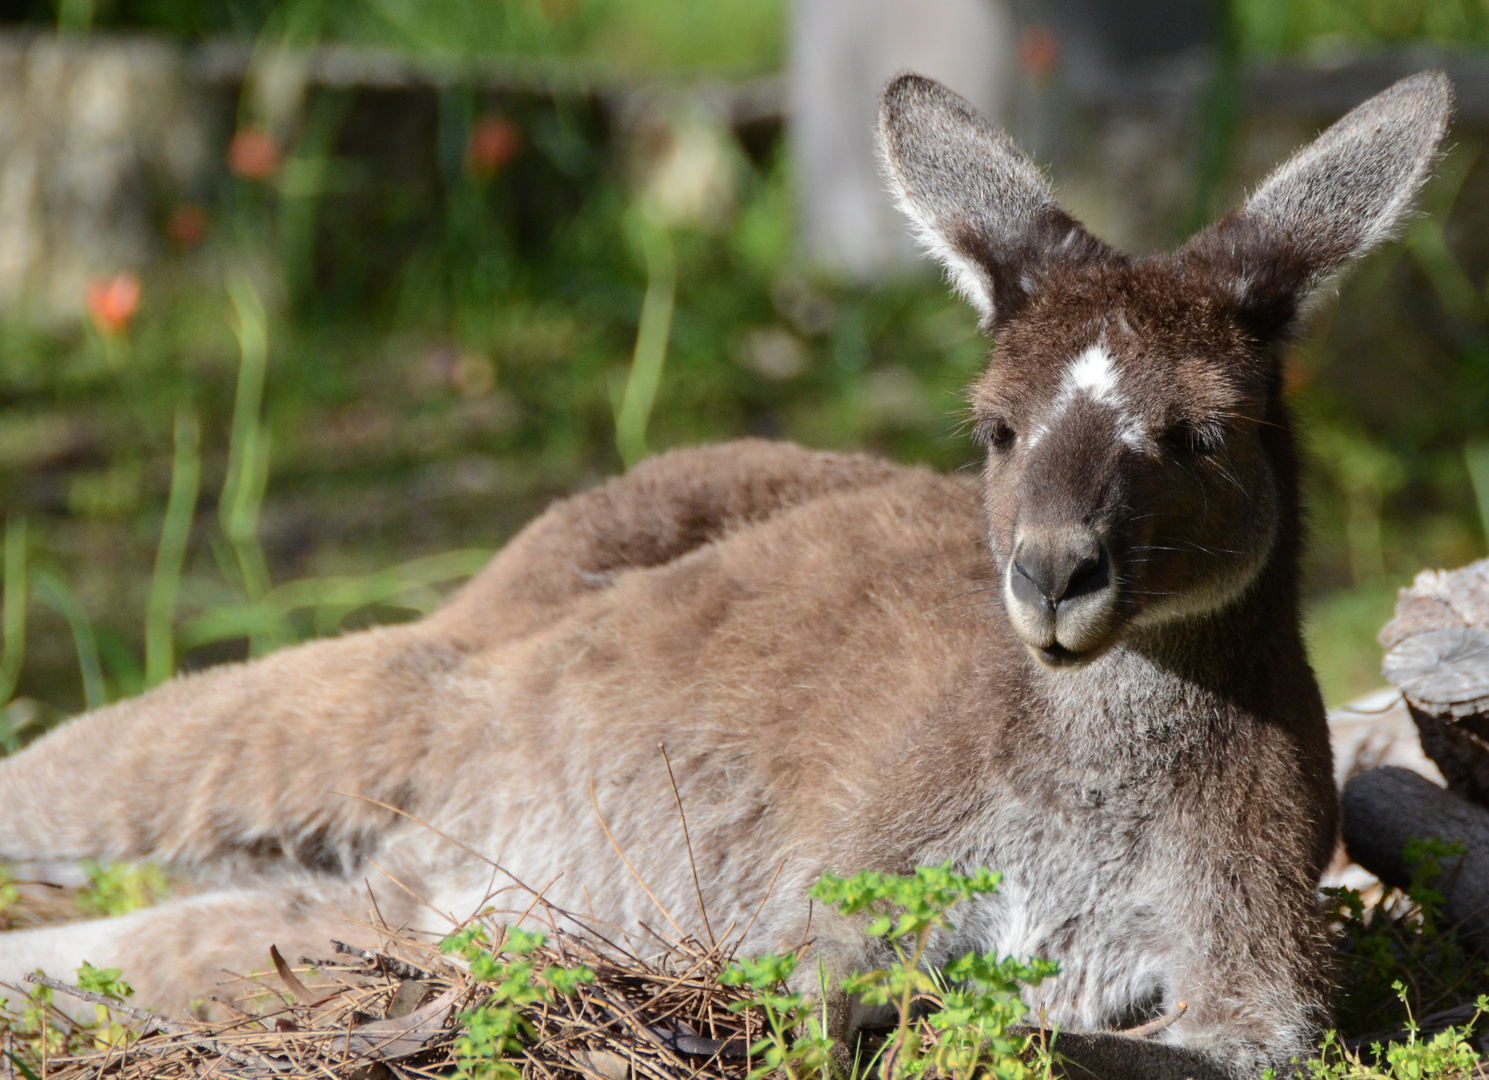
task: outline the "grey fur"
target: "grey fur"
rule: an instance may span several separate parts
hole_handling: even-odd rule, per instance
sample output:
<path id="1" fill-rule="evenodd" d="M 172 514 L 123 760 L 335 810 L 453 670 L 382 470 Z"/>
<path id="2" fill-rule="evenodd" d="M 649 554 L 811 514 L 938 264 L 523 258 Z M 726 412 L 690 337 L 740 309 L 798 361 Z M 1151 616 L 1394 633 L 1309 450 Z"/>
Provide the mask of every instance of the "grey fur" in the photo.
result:
<path id="1" fill-rule="evenodd" d="M 1424 72 L 1401 81 L 1357 107 L 1274 172 L 1235 214 L 1195 241 L 1189 249 L 1223 262 L 1240 299 L 1255 291 L 1268 304 L 1278 287 L 1294 293 L 1294 311 L 1303 310 L 1344 267 L 1395 234 L 1436 160 L 1453 108 L 1452 86 L 1442 72 Z M 908 74 L 889 84 L 880 107 L 879 144 L 891 190 L 925 249 L 945 266 L 956 288 L 973 303 L 988 328 L 1026 299 L 1047 272 L 1100 255 L 1117 258 L 1058 207 L 1042 174 L 1005 135 L 957 95 L 931 80 Z"/>

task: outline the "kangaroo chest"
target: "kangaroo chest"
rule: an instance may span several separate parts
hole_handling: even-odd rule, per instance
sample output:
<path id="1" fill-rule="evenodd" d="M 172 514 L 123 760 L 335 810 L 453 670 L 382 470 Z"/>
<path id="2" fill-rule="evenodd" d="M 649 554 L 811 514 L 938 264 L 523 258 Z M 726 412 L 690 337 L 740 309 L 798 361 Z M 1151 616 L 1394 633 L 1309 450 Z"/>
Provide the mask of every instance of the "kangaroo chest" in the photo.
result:
<path id="1" fill-rule="evenodd" d="M 1134 657 L 1117 657 L 1103 679 L 1091 680 L 1106 692 L 1080 695 L 1078 686 L 1042 699 L 1040 723 L 1026 727 L 1018 750 L 987 779 L 996 808 L 977 835 L 962 837 L 967 862 L 996 868 L 1004 875 L 1000 890 L 963 915 L 947 955 L 970 949 L 1023 958 L 1038 957 L 1058 961 L 1062 974 L 1032 992 L 1028 1004 L 1051 1022 L 1091 1029 L 1120 1025 L 1158 1010 L 1196 939 L 1195 870 L 1206 854 L 1199 848 L 1218 823 L 1209 821 L 1204 775 L 1226 748 L 1215 733 L 1226 728 L 1224 703 L 1176 679 L 1162 677 Z"/>

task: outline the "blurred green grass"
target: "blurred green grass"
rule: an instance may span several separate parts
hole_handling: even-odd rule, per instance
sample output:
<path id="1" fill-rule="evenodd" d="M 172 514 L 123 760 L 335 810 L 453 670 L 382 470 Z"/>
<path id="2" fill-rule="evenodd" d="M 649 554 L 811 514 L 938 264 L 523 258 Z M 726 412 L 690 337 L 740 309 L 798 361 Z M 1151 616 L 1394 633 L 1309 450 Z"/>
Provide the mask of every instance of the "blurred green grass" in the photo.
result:
<path id="1" fill-rule="evenodd" d="M 1375 636 L 1394 612 L 1397 589 L 1409 581 L 1381 578 L 1353 588 L 1341 589 L 1313 598 L 1305 607 L 1305 639 L 1325 700 L 1332 705 L 1342 704 L 1384 684 L 1380 674 L 1380 649 Z"/>
<path id="2" fill-rule="evenodd" d="M 163 262 L 144 278 L 140 310 L 125 333 L 110 336 L 89 324 L 49 329 L 17 319 L 0 328 L 0 496 L 12 521 L 27 520 L 30 566 L 66 586 L 96 645 L 104 698 L 133 692 L 158 678 L 166 655 L 196 667 L 313 635 L 423 613 L 548 500 L 622 468 L 615 431 L 650 270 L 634 229 L 637 195 L 582 116 L 558 117 L 529 102 L 500 101 L 532 141 L 496 179 L 462 168 L 429 189 L 425 232 L 412 240 L 367 229 L 386 190 L 364 193 L 375 209 L 352 216 L 344 205 L 315 211 L 312 263 L 283 226 L 290 197 L 267 182 L 229 179 L 206 242 Z M 676 264 L 676 305 L 667 330 L 665 364 L 643 438 L 653 450 L 756 432 L 959 468 L 973 457 L 959 437 L 961 391 L 983 354 L 972 314 L 927 276 L 865 289 L 816 275 L 795 261 L 787 168 L 776 144 L 756 163 L 734 149 L 719 166 L 731 176 L 727 212 L 706 222 L 678 221 L 665 227 Z M 91 700 L 81 671 L 90 666 L 65 618 L 33 601 L 20 688 L 32 729 Z M 190 521 L 168 511 L 182 468 L 182 416 L 196 425 L 188 465 L 202 489 Z M 523 185 L 544 187 L 554 203 L 517 216 Z M 364 262 L 387 241 L 392 271 L 364 277 Z M 570 122 L 582 153 L 537 133 Z M 179 583 L 162 591 L 160 568 L 180 562 Z M 450 109 L 461 117 L 483 115 L 456 102 Z"/>
<path id="3" fill-rule="evenodd" d="M 36 0 L 27 11 L 31 19 L 81 30 L 95 28 L 145 28 L 185 38 L 232 34 L 295 45 L 329 42 L 413 52 L 421 56 L 557 64 L 593 75 L 622 76 L 690 75 L 741 76 L 778 71 L 783 58 L 785 6 L 782 0 L 393 0 L 56 0 Z"/>
<path id="4" fill-rule="evenodd" d="M 1456 47 L 1489 45 L 1489 8 L 1478 0 L 1231 0 L 1230 8 L 1242 49 L 1251 56 L 1272 57 L 1287 54 L 1326 55 L 1344 50 L 1412 42 L 1428 42 Z"/>

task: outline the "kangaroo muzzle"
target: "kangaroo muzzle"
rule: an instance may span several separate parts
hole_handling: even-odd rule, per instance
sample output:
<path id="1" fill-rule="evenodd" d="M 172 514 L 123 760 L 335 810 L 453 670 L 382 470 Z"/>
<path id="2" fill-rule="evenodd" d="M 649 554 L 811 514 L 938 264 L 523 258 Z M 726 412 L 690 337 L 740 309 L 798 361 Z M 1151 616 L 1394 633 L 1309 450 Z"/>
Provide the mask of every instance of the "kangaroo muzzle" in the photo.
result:
<path id="1" fill-rule="evenodd" d="M 1106 643 L 1117 599 L 1116 579 L 1110 549 L 1093 530 L 1069 526 L 1061 529 L 1023 531 L 1017 538 L 1006 570 L 1005 589 L 1008 611 L 1014 630 L 1040 661 L 1050 664 L 1077 663 L 1089 658 Z"/>

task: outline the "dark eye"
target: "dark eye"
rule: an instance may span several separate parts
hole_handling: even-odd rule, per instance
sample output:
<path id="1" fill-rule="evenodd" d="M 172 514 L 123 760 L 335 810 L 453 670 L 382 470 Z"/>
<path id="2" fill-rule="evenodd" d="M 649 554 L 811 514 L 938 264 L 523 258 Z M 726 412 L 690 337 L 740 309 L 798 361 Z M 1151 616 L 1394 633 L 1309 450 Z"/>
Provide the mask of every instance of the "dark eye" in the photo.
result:
<path id="1" fill-rule="evenodd" d="M 1008 423 L 1000 418 L 979 420 L 974 430 L 973 436 L 975 443 L 1001 450 L 1009 448 L 1017 437 L 1016 432 Z"/>
<path id="2" fill-rule="evenodd" d="M 1175 425 L 1164 434 L 1161 441 L 1165 448 L 1177 456 L 1208 456 L 1219 452 L 1224 442 L 1224 434 L 1219 425 L 1186 421 Z"/>

